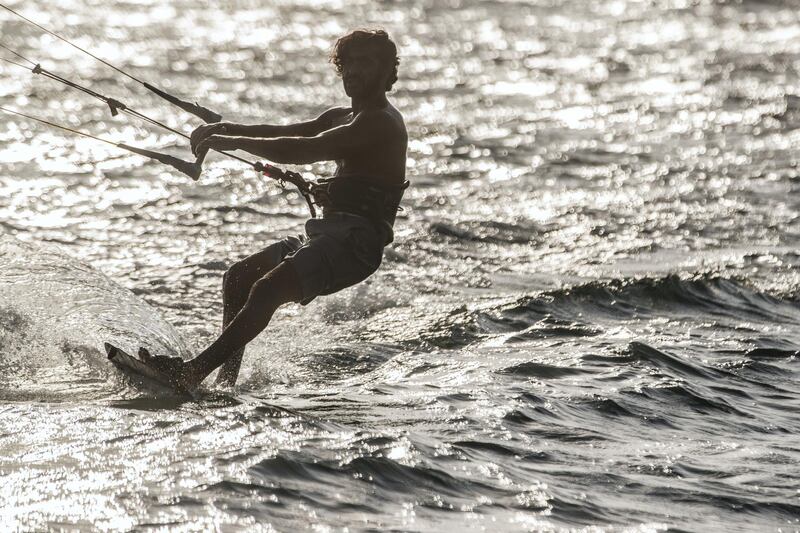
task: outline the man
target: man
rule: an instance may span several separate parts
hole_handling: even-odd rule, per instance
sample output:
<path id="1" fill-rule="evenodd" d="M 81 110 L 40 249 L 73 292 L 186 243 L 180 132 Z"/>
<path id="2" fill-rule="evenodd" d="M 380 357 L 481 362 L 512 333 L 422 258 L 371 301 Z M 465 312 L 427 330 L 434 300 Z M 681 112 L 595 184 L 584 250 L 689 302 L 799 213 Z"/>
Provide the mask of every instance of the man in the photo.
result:
<path id="1" fill-rule="evenodd" d="M 316 200 L 324 208 L 323 218 L 306 221 L 306 236 L 288 237 L 233 265 L 223 277 L 223 331 L 217 340 L 195 358 L 185 362 L 177 358 L 150 356 L 144 349 L 139 355 L 144 361 L 169 375 L 180 389 L 192 390 L 214 370 L 222 366 L 217 378 L 217 384 L 231 386 L 236 382 L 245 346 L 265 328 L 278 307 L 289 302 L 306 304 L 319 295 L 330 294 L 362 281 L 380 267 L 384 245 L 393 240 L 392 225 L 405 185 L 407 134 L 401 113 L 389 103 L 386 93 L 397 79 L 398 58 L 395 45 L 383 30 L 354 31 L 338 40 L 331 56 L 351 105 L 330 109 L 314 120 L 284 126 L 219 123 L 200 126 L 191 135 L 192 150 L 200 156 L 210 149 L 243 150 L 276 163 L 301 164 L 334 159 L 337 166 L 334 177 L 316 188 Z"/>

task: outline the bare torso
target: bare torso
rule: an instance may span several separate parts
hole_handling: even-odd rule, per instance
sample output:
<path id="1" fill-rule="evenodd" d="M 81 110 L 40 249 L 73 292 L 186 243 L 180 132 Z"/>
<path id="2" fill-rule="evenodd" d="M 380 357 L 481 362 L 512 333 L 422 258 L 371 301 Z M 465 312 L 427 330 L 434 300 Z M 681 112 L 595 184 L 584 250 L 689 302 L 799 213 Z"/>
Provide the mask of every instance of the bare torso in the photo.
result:
<path id="1" fill-rule="evenodd" d="M 381 184 L 388 185 L 401 185 L 405 181 L 406 157 L 408 138 L 406 128 L 401 114 L 393 105 L 389 104 L 378 112 L 388 115 L 392 120 L 385 122 L 391 126 L 385 129 L 381 138 L 368 150 L 355 150 L 344 158 L 336 160 L 335 178 L 348 176 L 372 179 Z M 333 126 L 340 126 L 351 123 L 358 116 L 352 112 L 334 121 Z"/>

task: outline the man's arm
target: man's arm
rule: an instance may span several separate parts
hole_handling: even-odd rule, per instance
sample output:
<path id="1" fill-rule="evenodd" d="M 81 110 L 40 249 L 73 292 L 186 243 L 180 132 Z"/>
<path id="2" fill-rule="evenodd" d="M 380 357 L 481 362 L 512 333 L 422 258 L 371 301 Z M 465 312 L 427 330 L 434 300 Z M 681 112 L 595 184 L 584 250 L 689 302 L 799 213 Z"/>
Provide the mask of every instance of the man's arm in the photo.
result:
<path id="1" fill-rule="evenodd" d="M 236 136 L 262 138 L 289 137 L 312 137 L 320 133 L 333 127 L 334 120 L 350 113 L 351 108 L 338 107 L 329 109 L 315 119 L 308 121 L 285 125 L 253 125 L 231 124 L 226 125 L 227 135 Z"/>
<path id="2" fill-rule="evenodd" d="M 233 150 L 242 150 L 277 163 L 290 164 L 304 164 L 320 161 L 341 159 L 356 152 L 362 151 L 386 137 L 386 132 L 394 129 L 392 118 L 380 111 L 361 112 L 353 122 L 324 131 L 313 137 L 304 137 L 252 138 L 232 136 L 212 135 L 197 147 L 198 152 L 204 149 Z"/>
<path id="3" fill-rule="evenodd" d="M 300 137 L 312 137 L 333 127 L 334 121 L 350 113 L 351 108 L 338 107 L 329 109 L 313 120 L 285 125 L 248 125 L 224 122 L 202 125 L 195 129 L 191 136 L 191 145 L 193 153 L 197 154 L 197 146 L 209 136 L 220 134 L 230 136 L 235 136 L 253 138 Z"/>

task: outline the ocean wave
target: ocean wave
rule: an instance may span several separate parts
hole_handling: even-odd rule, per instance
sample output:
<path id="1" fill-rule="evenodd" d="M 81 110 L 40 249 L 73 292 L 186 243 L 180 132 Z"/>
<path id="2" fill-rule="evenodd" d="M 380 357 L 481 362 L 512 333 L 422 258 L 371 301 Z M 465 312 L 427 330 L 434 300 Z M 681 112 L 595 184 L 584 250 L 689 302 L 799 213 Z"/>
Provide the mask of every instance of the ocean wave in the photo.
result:
<path id="1" fill-rule="evenodd" d="M 404 314 L 393 308 L 374 316 L 381 321 L 381 331 L 373 331 L 366 323 L 358 334 L 362 340 L 373 340 L 410 349 L 455 349 L 500 335 L 510 344 L 553 339 L 576 339 L 601 335 L 616 324 L 667 317 L 677 320 L 701 321 L 705 317 L 719 326 L 738 327 L 743 322 L 781 323 L 792 324 L 800 321 L 800 304 L 759 291 L 735 280 L 709 275 L 685 278 L 673 274 L 660 278 L 616 279 L 587 283 L 520 297 L 509 302 L 481 306 L 471 309 L 466 306 L 444 309 L 409 310 Z M 708 375 L 715 372 L 710 369 L 699 369 L 684 365 L 681 360 L 642 344 L 631 346 L 630 353 L 618 355 L 622 360 L 643 359 L 689 373 Z M 785 346 L 781 351 L 752 351 L 755 358 L 781 353 L 789 356 L 795 351 Z M 386 326 L 397 320 L 397 328 Z M 769 340 L 753 341 L 765 344 Z"/>

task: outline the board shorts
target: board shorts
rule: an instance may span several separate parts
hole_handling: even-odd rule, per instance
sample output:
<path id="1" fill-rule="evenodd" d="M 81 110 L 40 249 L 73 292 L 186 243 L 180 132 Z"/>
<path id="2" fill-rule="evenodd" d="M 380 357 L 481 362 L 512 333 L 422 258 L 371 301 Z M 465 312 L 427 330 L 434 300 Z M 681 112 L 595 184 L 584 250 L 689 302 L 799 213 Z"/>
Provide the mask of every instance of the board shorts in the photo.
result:
<path id="1" fill-rule="evenodd" d="M 306 305 L 318 296 L 331 294 L 363 281 L 377 270 L 381 263 L 387 236 L 385 230 L 374 224 L 371 220 L 358 215 L 337 212 L 324 215 L 323 219 L 309 219 L 305 225 L 305 235 L 289 236 L 273 244 L 263 251 L 274 255 L 276 265 L 284 261 L 290 263 L 298 275 L 302 290 L 301 305 Z"/>

